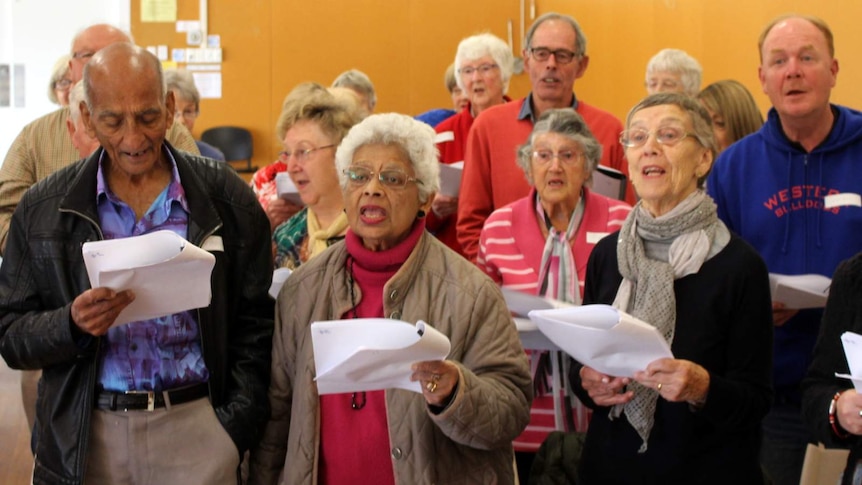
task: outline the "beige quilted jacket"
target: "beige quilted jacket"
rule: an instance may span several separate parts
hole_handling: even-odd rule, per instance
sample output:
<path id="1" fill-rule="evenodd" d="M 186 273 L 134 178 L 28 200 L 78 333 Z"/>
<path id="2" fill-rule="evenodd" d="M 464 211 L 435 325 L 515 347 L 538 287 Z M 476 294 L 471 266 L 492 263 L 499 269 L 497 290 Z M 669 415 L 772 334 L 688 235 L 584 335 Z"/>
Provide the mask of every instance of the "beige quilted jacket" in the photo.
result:
<path id="1" fill-rule="evenodd" d="M 392 464 L 397 484 L 509 484 L 514 482 L 511 441 L 527 426 L 532 393 L 528 364 L 514 325 L 501 294 L 495 284 L 479 270 L 425 232 L 405 264 L 385 286 L 384 314 L 413 323 L 421 318 L 449 337 L 452 347 L 449 359 L 458 363 L 461 373 L 459 388 L 451 405 L 438 415 L 430 413 L 421 394 L 400 390 L 386 390 Z M 250 484 L 276 484 L 283 467 L 282 483 L 316 485 L 319 443 L 319 399 L 313 379 L 315 374 L 309 325 L 311 321 L 337 319 L 351 307 L 345 267 L 347 252 L 343 241 L 302 266 L 290 276 L 278 299 L 270 392 L 272 411 L 261 445 L 252 455 Z"/>

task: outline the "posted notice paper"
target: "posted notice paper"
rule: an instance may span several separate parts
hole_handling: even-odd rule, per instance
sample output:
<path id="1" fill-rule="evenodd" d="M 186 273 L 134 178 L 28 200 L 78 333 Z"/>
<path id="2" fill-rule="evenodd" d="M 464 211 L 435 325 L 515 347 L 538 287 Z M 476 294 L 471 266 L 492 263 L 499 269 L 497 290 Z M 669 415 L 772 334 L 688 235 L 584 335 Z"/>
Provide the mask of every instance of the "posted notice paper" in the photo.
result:
<path id="1" fill-rule="evenodd" d="M 421 320 L 414 325 L 404 321 L 382 318 L 361 318 L 312 322 L 311 327 L 318 394 L 327 394 L 378 390 L 396 388 L 422 393 L 420 382 L 410 382 L 412 364 L 416 362 L 445 359 L 450 351 L 450 341 L 446 336 Z"/>
<path id="2" fill-rule="evenodd" d="M 549 339 L 577 361 L 609 376 L 632 377 L 635 372 L 645 370 L 648 364 L 660 358 L 673 357 L 668 343 L 655 327 L 608 305 L 585 305 L 576 307 L 530 311 L 529 317 Z"/>
<path id="3" fill-rule="evenodd" d="M 113 325 L 155 318 L 179 312 L 209 306 L 211 299 L 211 275 L 215 262 L 215 255 L 192 244 L 172 231 L 162 230 L 139 236 L 83 243 L 82 252 L 92 288 L 107 287 L 117 291 L 132 290 L 136 299 L 120 312 Z M 212 236 L 204 243 L 204 247 L 224 250 L 219 236 Z"/>

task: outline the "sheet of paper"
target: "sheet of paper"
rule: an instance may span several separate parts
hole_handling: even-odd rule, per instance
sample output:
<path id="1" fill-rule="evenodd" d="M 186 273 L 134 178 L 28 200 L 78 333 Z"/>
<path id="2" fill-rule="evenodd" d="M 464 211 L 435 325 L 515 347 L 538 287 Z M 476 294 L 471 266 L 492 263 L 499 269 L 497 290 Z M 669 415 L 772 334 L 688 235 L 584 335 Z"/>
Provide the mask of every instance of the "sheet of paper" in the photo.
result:
<path id="1" fill-rule="evenodd" d="M 560 351 L 562 349 L 552 342 L 541 332 L 536 324 L 528 318 L 514 317 L 513 319 L 517 328 L 523 349 L 536 350 L 545 350 Z"/>
<path id="2" fill-rule="evenodd" d="M 625 198 L 626 177 L 622 172 L 606 166 L 600 165 L 593 173 L 591 190 L 597 193 L 613 199 L 622 200 Z"/>
<path id="3" fill-rule="evenodd" d="M 635 318 L 608 305 L 585 305 L 583 306 L 546 310 L 535 310 L 530 312 L 529 317 L 550 340 L 568 354 L 578 361 L 610 376 L 632 377 L 636 371 L 644 370 L 648 364 L 660 358 L 673 357 L 669 345 L 655 327 Z"/>
<path id="4" fill-rule="evenodd" d="M 450 164 L 440 164 L 440 194 L 452 197 L 458 197 L 459 194 L 464 161 L 461 161 Z"/>
<path id="5" fill-rule="evenodd" d="M 538 310 L 572 307 L 572 304 L 557 300 L 529 294 L 508 288 L 503 287 L 501 290 L 509 310 L 517 317 L 527 317 L 530 311 Z"/>
<path id="6" fill-rule="evenodd" d="M 420 383 L 410 381 L 412 363 L 421 361 L 445 359 L 450 351 L 450 343 L 447 337 L 423 321 L 412 324 L 404 321 L 381 318 L 370 318 L 313 322 L 311 326 L 315 365 L 317 374 L 315 379 L 319 394 L 354 392 L 398 388 L 421 393 Z"/>
<path id="7" fill-rule="evenodd" d="M 276 175 L 276 181 L 277 193 L 279 197 L 292 203 L 300 206 L 304 205 L 302 201 L 297 188 L 287 172 L 281 172 Z"/>
<path id="8" fill-rule="evenodd" d="M 289 268 L 279 268 L 273 271 L 273 275 L 272 282 L 268 293 L 273 299 L 277 299 L 279 293 L 283 285 L 292 272 Z"/>
<path id="9" fill-rule="evenodd" d="M 828 297 L 831 279 L 818 274 L 788 275 L 769 273 L 772 300 L 784 303 L 787 309 L 824 308 Z"/>
<path id="10" fill-rule="evenodd" d="M 852 332 L 844 332 L 841 336 L 842 345 L 850 373 L 848 374 L 835 373 L 836 377 L 848 379 L 852 381 L 857 392 L 862 392 L 862 335 Z"/>
<path id="11" fill-rule="evenodd" d="M 118 315 L 114 325 L 155 318 L 179 312 L 208 306 L 211 300 L 211 275 L 215 262 L 214 255 L 190 243 L 171 231 L 158 231 L 144 235 L 119 239 L 83 243 L 82 251 L 90 283 L 93 288 L 106 287 L 119 291 L 129 289 L 135 293 L 135 300 Z M 221 243 L 205 242 L 203 246 L 218 247 Z"/>

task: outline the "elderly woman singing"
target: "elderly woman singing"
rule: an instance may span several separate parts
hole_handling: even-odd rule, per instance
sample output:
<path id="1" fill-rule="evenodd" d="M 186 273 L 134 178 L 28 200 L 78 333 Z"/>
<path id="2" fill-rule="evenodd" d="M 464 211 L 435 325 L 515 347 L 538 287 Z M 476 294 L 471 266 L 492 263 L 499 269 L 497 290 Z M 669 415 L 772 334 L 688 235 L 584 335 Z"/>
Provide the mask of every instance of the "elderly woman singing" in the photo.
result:
<path id="1" fill-rule="evenodd" d="M 275 483 L 283 469 L 284 484 L 335 484 L 359 482 L 381 484 L 506 484 L 514 482 L 512 440 L 526 427 L 532 395 L 528 365 L 514 325 L 498 287 L 478 269 L 424 231 L 425 218 L 439 184 L 433 129 L 404 115 L 372 115 L 351 129 L 337 150 L 336 158 L 349 226 L 346 238 L 293 272 L 278 297 L 273 352 L 273 376 L 270 389 L 272 415 L 259 449 L 252 457 L 251 483 Z M 310 325 L 313 321 L 385 316 L 410 322 L 425 320 L 450 339 L 452 351 L 446 360 L 414 363 L 412 379 L 421 383 L 422 394 L 401 390 L 389 390 L 323 395 L 317 393 Z"/>
<path id="2" fill-rule="evenodd" d="M 577 304 L 581 302 L 588 258 L 596 243 L 609 233 L 619 230 L 631 209 L 627 203 L 606 197 L 590 190 L 588 186 L 601 157 L 602 146 L 595 138 L 580 115 L 571 108 L 545 111 L 536 123 L 525 144 L 518 148 L 517 161 L 533 188 L 529 195 L 493 212 L 487 220 L 481 233 L 477 264 L 502 287 Z M 531 412 L 530 424 L 514 443 L 521 482 L 526 484 L 535 453 L 554 427 L 554 396 L 547 390 L 551 389 L 548 353 L 530 352 L 534 373 L 535 396 Z M 586 431 L 589 415 L 580 403 L 574 403 L 573 424 L 575 430 Z"/>
<path id="3" fill-rule="evenodd" d="M 674 357 L 656 360 L 630 378 L 604 375 L 586 366 L 574 365 L 569 376 L 575 393 L 594 410 L 579 468 L 583 484 L 641 483 L 646 484 L 733 484 L 763 483 L 758 460 L 760 422 L 770 406 L 772 325 L 768 275 L 764 262 L 750 246 L 729 231 L 717 217 L 715 205 L 701 187 L 711 167 L 715 150 L 709 115 L 698 102 L 684 95 L 667 93 L 648 96 L 631 110 L 621 136 L 635 189 L 641 198 L 618 233 L 599 242 L 591 255 L 586 274 L 585 303 L 609 303 L 656 327 L 670 344 Z"/>

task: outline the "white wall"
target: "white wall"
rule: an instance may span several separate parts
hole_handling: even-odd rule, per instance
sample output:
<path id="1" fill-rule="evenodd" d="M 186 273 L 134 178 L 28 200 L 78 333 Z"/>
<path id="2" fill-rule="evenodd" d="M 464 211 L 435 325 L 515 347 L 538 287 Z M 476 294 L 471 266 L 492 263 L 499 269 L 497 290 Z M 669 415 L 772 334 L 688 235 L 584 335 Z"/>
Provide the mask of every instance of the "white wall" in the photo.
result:
<path id="1" fill-rule="evenodd" d="M 47 97 L 48 88 L 52 67 L 59 56 L 69 53 L 72 39 L 79 30 L 96 23 L 109 23 L 127 31 L 130 27 L 130 13 L 129 0 L 0 0 L 0 64 L 23 64 L 25 68 L 25 107 L 14 107 L 14 99 L 11 107 L 0 107 L 0 164 L 4 158 L 9 147 L 24 125 L 36 118 L 57 108 Z"/>

